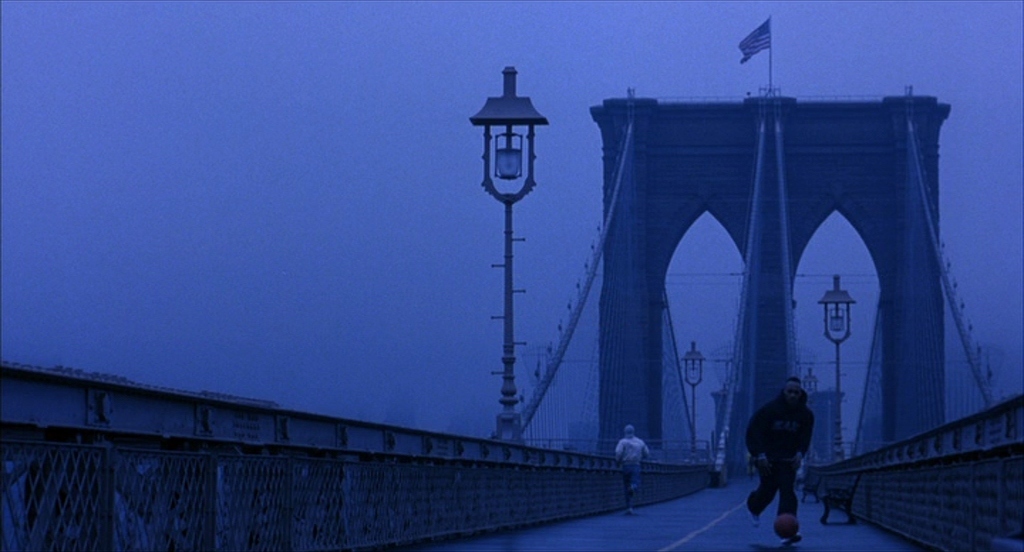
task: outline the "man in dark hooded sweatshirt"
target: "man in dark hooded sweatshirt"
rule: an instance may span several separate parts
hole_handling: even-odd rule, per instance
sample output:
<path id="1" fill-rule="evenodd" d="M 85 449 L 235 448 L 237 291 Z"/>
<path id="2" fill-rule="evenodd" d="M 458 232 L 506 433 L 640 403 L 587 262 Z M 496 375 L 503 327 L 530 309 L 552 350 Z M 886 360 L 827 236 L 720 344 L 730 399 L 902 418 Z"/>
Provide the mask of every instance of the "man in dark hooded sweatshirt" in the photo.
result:
<path id="1" fill-rule="evenodd" d="M 809 447 L 814 423 L 813 413 L 806 407 L 807 393 L 802 389 L 799 377 L 789 377 L 780 395 L 759 409 L 750 420 L 746 433 L 746 445 L 751 456 L 755 459 L 760 477 L 760 485 L 748 496 L 747 506 L 755 527 L 759 525 L 759 516 L 774 499 L 776 492 L 780 493 L 777 514 L 789 513 L 796 516 L 798 502 L 794 489 L 796 474 Z M 783 546 L 800 541 L 803 537 L 798 533 L 793 537 L 783 540 Z"/>

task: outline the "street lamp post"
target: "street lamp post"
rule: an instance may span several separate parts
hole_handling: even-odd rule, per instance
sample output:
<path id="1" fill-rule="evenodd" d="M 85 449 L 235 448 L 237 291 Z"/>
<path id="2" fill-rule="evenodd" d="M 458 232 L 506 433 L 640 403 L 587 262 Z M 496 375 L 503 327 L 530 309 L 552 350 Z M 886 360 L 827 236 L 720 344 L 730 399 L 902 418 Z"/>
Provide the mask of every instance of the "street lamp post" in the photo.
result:
<path id="1" fill-rule="evenodd" d="M 705 359 L 701 353 L 697 351 L 695 341 L 691 341 L 691 350 L 685 353 L 683 360 L 685 369 L 685 377 L 686 381 L 691 387 L 691 452 L 696 451 L 696 400 L 695 387 L 702 381 L 703 373 L 703 364 Z"/>
<path id="2" fill-rule="evenodd" d="M 851 334 L 851 319 L 850 314 L 851 306 L 855 301 L 846 290 L 840 289 L 840 275 L 834 275 L 833 279 L 834 285 L 833 289 L 827 291 L 819 303 L 824 305 L 824 336 L 835 344 L 836 367 L 835 384 L 835 429 L 833 451 L 834 460 L 838 461 L 844 459 L 842 435 L 841 405 L 842 401 L 840 363 L 840 346 Z"/>
<path id="3" fill-rule="evenodd" d="M 504 333 L 501 375 L 503 379 L 500 402 L 502 409 L 497 418 L 497 438 L 503 440 L 521 440 L 521 416 L 514 408 L 518 401 L 514 378 L 515 348 L 517 344 L 514 340 L 513 294 L 519 290 L 513 290 L 513 241 L 512 206 L 530 192 L 536 185 L 534 178 L 534 126 L 549 124 L 547 119 L 535 110 L 529 98 L 516 96 L 516 69 L 510 66 L 503 69 L 503 96 L 489 97 L 481 110 L 469 119 L 473 126 L 484 126 L 484 147 L 483 151 L 484 177 L 482 185 L 487 192 L 505 206 L 505 223 L 504 264 L 494 266 L 504 268 L 504 308 L 503 313 Z M 491 126 L 505 129 L 496 138 L 494 145 L 494 176 L 511 184 L 523 176 L 522 134 L 514 131 L 526 126 L 528 150 L 526 176 L 518 190 L 501 191 L 497 188 L 491 174 Z"/>
<path id="4" fill-rule="evenodd" d="M 809 366 L 807 375 L 803 378 L 803 387 L 809 397 L 813 397 L 817 390 L 818 379 L 813 373 L 813 367 Z"/>

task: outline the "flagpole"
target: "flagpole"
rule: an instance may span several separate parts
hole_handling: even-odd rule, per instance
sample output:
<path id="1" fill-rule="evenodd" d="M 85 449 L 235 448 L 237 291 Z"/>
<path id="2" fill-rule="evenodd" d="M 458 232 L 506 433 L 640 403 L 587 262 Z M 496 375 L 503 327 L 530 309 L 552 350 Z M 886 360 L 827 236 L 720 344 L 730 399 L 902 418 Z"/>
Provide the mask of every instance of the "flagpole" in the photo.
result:
<path id="1" fill-rule="evenodd" d="M 773 84 L 772 75 L 773 77 L 773 49 L 770 37 L 769 40 L 769 96 L 774 95 Z M 769 17 L 769 38 L 771 31 L 771 17 Z"/>

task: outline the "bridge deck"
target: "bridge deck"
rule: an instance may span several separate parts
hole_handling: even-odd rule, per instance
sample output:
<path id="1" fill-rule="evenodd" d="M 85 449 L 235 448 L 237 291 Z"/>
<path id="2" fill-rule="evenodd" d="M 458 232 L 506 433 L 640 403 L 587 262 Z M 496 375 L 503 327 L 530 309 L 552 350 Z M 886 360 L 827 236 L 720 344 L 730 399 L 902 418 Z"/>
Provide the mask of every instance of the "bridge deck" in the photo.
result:
<path id="1" fill-rule="evenodd" d="M 781 549 L 780 544 L 771 527 L 777 501 L 763 514 L 759 529 L 752 527 L 745 508 L 745 497 L 757 483 L 751 480 L 735 480 L 723 489 L 708 489 L 687 497 L 636 509 L 637 515 L 627 516 L 621 512 L 466 538 L 402 548 L 407 552 L 512 551 L 571 550 L 585 551 L 608 550 L 656 550 L 660 551 L 681 550 L 719 551 Z M 925 550 L 916 544 L 867 523 L 845 524 L 845 513 L 833 510 L 827 527 L 818 522 L 824 506 L 809 501 L 801 505 L 798 514 L 802 524 L 803 541 L 790 548 L 804 551 Z"/>

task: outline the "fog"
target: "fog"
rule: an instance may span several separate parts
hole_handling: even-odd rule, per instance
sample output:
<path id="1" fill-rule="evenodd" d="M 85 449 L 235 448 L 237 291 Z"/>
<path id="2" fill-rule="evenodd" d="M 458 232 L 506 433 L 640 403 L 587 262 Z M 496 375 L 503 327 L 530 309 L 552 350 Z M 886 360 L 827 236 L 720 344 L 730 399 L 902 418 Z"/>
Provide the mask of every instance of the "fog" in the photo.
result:
<path id="1" fill-rule="evenodd" d="M 517 376 L 524 380 L 536 349 L 554 341 L 601 224 L 602 140 L 588 109 L 635 87 L 638 98 L 740 100 L 768 84 L 769 51 L 740 65 L 739 40 L 772 16 L 772 82 L 786 97 L 844 99 L 903 95 L 907 86 L 953 107 L 940 135 L 940 230 L 975 337 L 996 359 L 998 394 L 1021 391 L 1022 315 L 1022 119 L 1022 3 L 974 2 L 392 2 L 102 2 L 3 2 L 2 28 L 2 357 L 8 361 L 117 374 L 140 382 L 189 390 L 210 390 L 271 400 L 289 408 L 481 436 L 489 435 L 500 407 L 501 331 L 502 284 L 503 208 L 481 188 L 482 131 L 468 122 L 489 96 L 500 96 L 504 66 L 518 69 L 518 89 L 551 123 L 537 129 L 537 188 L 515 208 L 515 276 L 517 341 L 525 341 Z M 833 348 L 821 335 L 818 300 L 838 273 L 856 301 L 847 376 L 863 379 L 878 279 L 864 245 L 838 214 L 824 224 L 802 257 L 795 282 L 801 352 L 825 364 Z M 740 257 L 717 222 L 705 216 L 682 241 L 670 269 L 668 288 L 680 344 L 695 340 L 708 357 L 731 339 Z M 719 385 L 712 361 L 703 394 Z"/>

